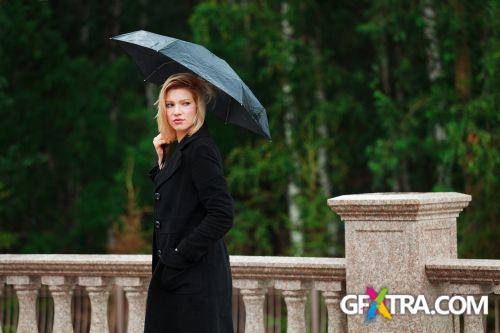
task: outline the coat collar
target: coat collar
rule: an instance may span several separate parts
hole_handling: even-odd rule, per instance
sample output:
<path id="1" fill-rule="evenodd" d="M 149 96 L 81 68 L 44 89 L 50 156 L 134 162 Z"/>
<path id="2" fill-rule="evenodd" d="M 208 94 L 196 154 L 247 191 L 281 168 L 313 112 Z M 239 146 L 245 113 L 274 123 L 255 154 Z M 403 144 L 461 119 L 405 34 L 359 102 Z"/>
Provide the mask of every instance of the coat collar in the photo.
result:
<path id="1" fill-rule="evenodd" d="M 210 133 L 207 125 L 205 121 L 203 124 L 197 132 L 190 136 L 185 136 L 180 142 L 178 148 L 179 150 L 183 150 L 189 143 L 199 138 L 204 137 L 210 136 Z"/>
<path id="2" fill-rule="evenodd" d="M 178 143 L 176 148 L 171 158 L 166 165 L 164 170 L 160 170 L 155 183 L 155 192 L 157 192 L 158 188 L 166 181 L 171 177 L 181 164 L 182 158 L 182 151 L 192 142 L 200 138 L 205 137 L 211 136 L 205 121 L 204 123 L 197 132 L 190 136 L 186 136 Z"/>

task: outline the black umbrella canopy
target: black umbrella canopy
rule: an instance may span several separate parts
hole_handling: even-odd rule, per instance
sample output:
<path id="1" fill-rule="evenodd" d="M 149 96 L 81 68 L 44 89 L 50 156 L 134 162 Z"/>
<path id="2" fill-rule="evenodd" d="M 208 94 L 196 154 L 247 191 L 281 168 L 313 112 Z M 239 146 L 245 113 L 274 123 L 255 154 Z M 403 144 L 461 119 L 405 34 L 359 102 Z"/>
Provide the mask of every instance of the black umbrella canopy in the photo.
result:
<path id="1" fill-rule="evenodd" d="M 231 123 L 248 129 L 271 140 L 266 111 L 250 89 L 226 61 L 220 58 L 204 47 L 194 43 L 142 30 L 140 30 L 111 37 L 111 39 L 117 41 L 124 50 L 135 62 L 144 76 L 144 81 L 153 83 L 161 86 L 170 75 L 182 72 L 191 72 L 201 77 L 215 86 L 216 96 L 207 109 L 215 114 L 226 123 Z"/>

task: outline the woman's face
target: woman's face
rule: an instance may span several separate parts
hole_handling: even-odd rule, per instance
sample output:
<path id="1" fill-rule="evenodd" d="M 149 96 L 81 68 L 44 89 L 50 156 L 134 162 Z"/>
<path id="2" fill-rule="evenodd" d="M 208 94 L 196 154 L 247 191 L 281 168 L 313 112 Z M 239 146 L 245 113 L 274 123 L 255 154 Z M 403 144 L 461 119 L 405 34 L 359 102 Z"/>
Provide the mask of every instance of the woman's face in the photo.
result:
<path id="1" fill-rule="evenodd" d="M 168 91 L 165 100 L 168 120 L 169 124 L 177 133 L 177 140 L 180 141 L 186 134 L 195 121 L 197 110 L 197 106 L 190 90 L 183 88 L 175 88 Z"/>

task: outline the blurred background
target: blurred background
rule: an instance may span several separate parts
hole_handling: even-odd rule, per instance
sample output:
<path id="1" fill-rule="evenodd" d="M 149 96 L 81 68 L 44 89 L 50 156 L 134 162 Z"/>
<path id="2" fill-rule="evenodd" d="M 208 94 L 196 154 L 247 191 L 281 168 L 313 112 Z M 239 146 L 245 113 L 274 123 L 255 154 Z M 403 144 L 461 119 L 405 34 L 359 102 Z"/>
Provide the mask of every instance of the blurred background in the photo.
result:
<path id="1" fill-rule="evenodd" d="M 201 44 L 227 61 L 239 74 L 267 109 L 273 142 L 208 115 L 208 125 L 223 154 L 226 176 L 236 204 L 235 225 L 225 237 L 230 255 L 258 255 L 344 257 L 343 224 L 327 206 L 326 199 L 345 194 L 373 192 L 456 191 L 472 195 L 472 202 L 459 216 L 458 254 L 462 258 L 500 258 L 499 192 L 500 188 L 500 0 L 320 1 L 213 1 L 89 0 L 45 1 L 0 0 L 0 253 L 151 253 L 153 185 L 147 173 L 158 161 L 151 141 L 157 134 L 155 102 L 160 88 L 143 82 L 139 69 L 109 37 L 141 29 Z M 84 288 L 76 286 L 72 305 L 75 332 L 88 332 L 90 304 Z M 267 332 L 284 332 L 283 298 L 271 291 L 266 297 Z M 115 289 L 110 298 L 110 327 L 112 332 L 124 332 L 126 306 L 123 291 Z M 13 332 L 18 318 L 15 291 L 6 286 L 1 303 L 4 332 Z M 40 332 L 50 331 L 54 306 L 45 285 L 38 296 L 38 323 Z M 312 332 L 326 332 L 326 309 L 324 305 L 307 312 Z M 243 332 L 243 303 L 235 291 L 235 325 Z"/>
<path id="2" fill-rule="evenodd" d="M 325 203 L 328 198 L 344 194 L 373 192 L 454 191 L 472 194 L 472 202 L 459 217 L 459 258 L 500 258 L 499 231 L 500 152 L 499 147 L 500 103 L 500 4 L 498 0 L 402 1 L 210 1 L 94 0 L 42 1 L 0 0 L 0 252 L 11 253 L 151 253 L 153 187 L 147 173 L 157 160 L 152 141 L 157 132 L 154 104 L 160 88 L 144 82 L 133 61 L 108 37 L 141 29 L 202 44 L 229 63 L 254 92 L 268 111 L 272 142 L 210 116 L 207 123 L 224 156 L 225 172 L 236 206 L 235 225 L 225 238 L 231 255 L 343 256 L 343 224 Z"/>

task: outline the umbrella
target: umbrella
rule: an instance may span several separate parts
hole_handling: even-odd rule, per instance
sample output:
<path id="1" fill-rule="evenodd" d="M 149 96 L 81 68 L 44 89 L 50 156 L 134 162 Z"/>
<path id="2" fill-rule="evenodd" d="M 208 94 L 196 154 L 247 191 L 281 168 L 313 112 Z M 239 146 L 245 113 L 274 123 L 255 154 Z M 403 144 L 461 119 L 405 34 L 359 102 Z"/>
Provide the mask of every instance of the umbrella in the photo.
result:
<path id="1" fill-rule="evenodd" d="M 142 30 L 114 36 L 109 39 L 116 41 L 135 62 L 145 77 L 144 81 L 159 85 L 163 84 L 170 75 L 181 72 L 191 72 L 201 77 L 215 86 L 216 94 L 215 99 L 206 107 L 210 112 L 214 112 L 218 117 L 228 123 L 235 124 L 267 138 L 271 139 L 266 111 L 250 89 L 226 61 L 220 58 L 204 47 L 194 43 Z"/>

